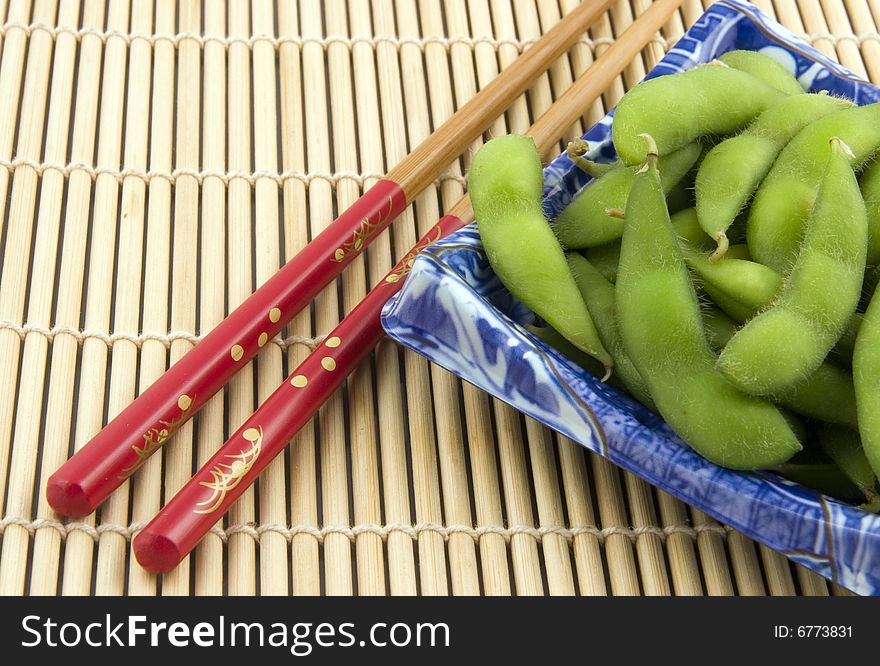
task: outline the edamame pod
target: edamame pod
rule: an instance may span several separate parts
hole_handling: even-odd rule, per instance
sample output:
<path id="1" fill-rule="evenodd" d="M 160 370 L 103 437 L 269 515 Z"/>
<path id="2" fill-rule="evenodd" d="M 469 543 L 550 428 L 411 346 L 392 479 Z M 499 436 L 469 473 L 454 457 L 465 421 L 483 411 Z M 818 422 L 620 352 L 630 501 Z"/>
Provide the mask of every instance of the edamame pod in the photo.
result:
<path id="1" fill-rule="evenodd" d="M 615 373 L 622 381 L 632 396 L 648 408 L 657 411 L 644 381 L 625 352 L 618 328 L 617 318 L 615 310 L 615 287 L 585 258 L 575 252 L 568 255 L 568 259 L 571 270 L 582 296 L 595 323 L 604 346 L 612 355 L 615 365 Z"/>
<path id="2" fill-rule="evenodd" d="M 853 369 L 859 424 L 859 431 L 865 453 L 875 473 L 880 477 L 880 291 L 875 291 L 857 332 L 853 354 Z"/>
<path id="3" fill-rule="evenodd" d="M 793 75 L 784 67 L 774 59 L 757 51 L 743 50 L 735 50 L 719 55 L 718 60 L 730 67 L 746 72 L 775 88 L 788 95 L 803 93 L 804 89 Z"/>
<path id="4" fill-rule="evenodd" d="M 719 356 L 718 367 L 736 386 L 753 395 L 772 394 L 793 385 L 817 368 L 837 342 L 856 308 L 861 290 L 867 244 L 867 225 L 865 208 L 850 161 L 852 152 L 835 136 L 831 141 L 831 153 L 797 259 L 775 302 L 741 328 Z"/>
<path id="5" fill-rule="evenodd" d="M 868 505 L 876 512 L 878 505 L 877 478 L 864 452 L 861 441 L 857 432 L 849 428 L 830 425 L 825 425 L 817 429 L 817 438 L 822 449 L 829 458 L 833 461 L 849 480 L 855 484 L 863 495 Z"/>
<path id="6" fill-rule="evenodd" d="M 704 278 L 701 283 L 703 290 L 725 314 L 739 324 L 745 323 L 757 312 L 769 306 L 782 285 L 782 277 L 770 269 L 746 260 L 738 262 L 730 262 L 741 246 L 731 246 L 725 258 L 717 263 L 726 265 L 723 272 L 715 270 L 703 255 L 695 260 L 691 253 L 686 253 L 685 258 L 703 271 Z M 829 358 L 843 366 L 851 367 L 855 340 L 864 315 L 856 311 L 848 321 L 837 343 L 829 354 Z"/>
<path id="7" fill-rule="evenodd" d="M 559 216 L 553 226 L 560 243 L 567 249 L 578 249 L 598 246 L 620 238 L 623 232 L 624 220 L 608 215 L 608 209 L 624 209 L 637 168 L 618 163 L 614 168 L 588 184 L 568 205 Z M 674 152 L 660 162 L 664 175 L 662 181 L 665 193 L 670 191 L 688 172 L 700 156 L 703 148 L 697 141 Z"/>
<path id="8" fill-rule="evenodd" d="M 792 139 L 782 151 L 758 189 L 750 210 L 747 231 L 747 239 L 753 258 L 783 274 L 790 270 L 798 253 L 798 248 L 827 164 L 827 146 L 832 137 L 837 137 L 848 146 L 853 154 L 850 163 L 857 170 L 880 150 L 880 102 L 870 105 L 834 112 L 808 125 Z"/>
<path id="9" fill-rule="evenodd" d="M 866 167 L 860 178 L 860 184 L 863 197 L 865 201 L 868 218 L 869 240 L 866 262 L 869 266 L 877 267 L 880 262 L 880 160 L 875 160 Z"/>
<path id="10" fill-rule="evenodd" d="M 601 362 L 609 374 L 614 362 L 603 346 L 567 264 L 565 255 L 542 212 L 541 203 L 543 180 L 540 158 L 534 142 L 530 137 L 510 135 L 495 138 L 484 144 L 474 157 L 468 177 L 468 187 L 481 239 L 488 259 L 499 278 L 512 293 L 576 346 Z"/>
<path id="11" fill-rule="evenodd" d="M 696 208 L 690 207 L 673 214 L 669 217 L 676 233 L 680 240 L 685 243 L 694 248 L 705 250 L 712 248 L 712 240 L 703 230 L 699 224 Z"/>
<path id="12" fill-rule="evenodd" d="M 794 385 L 778 392 L 771 397 L 774 401 L 801 415 L 828 422 L 856 428 L 858 422 L 853 378 L 851 374 L 825 361 L 816 370 Z M 716 308 L 711 307 L 703 311 L 703 322 L 710 345 L 720 353 L 737 331 L 736 323 Z"/>
<path id="13" fill-rule="evenodd" d="M 793 385 L 780 390 L 772 395 L 771 399 L 801 415 L 857 429 L 858 421 L 853 377 L 850 373 L 828 362 L 823 362 L 815 370 Z"/>
<path id="14" fill-rule="evenodd" d="M 617 106 L 612 124 L 613 142 L 620 158 L 625 164 L 640 165 L 645 161 L 645 146 L 640 134 L 646 132 L 654 136 L 661 155 L 667 155 L 705 135 L 728 134 L 742 129 L 761 113 L 783 96 L 781 92 L 747 73 L 716 62 L 699 66 L 680 74 L 662 76 L 642 82 L 627 92 Z"/>
<path id="15" fill-rule="evenodd" d="M 864 319 L 864 313 L 856 312 L 849 320 L 835 347 L 830 354 L 837 362 L 845 365 L 852 366 L 855 345 L 859 331 Z"/>
<path id="16" fill-rule="evenodd" d="M 525 325 L 526 330 L 534 336 L 562 354 L 585 370 L 596 376 L 601 377 L 605 374 L 605 367 L 594 358 L 576 347 L 557 331 L 549 326 Z"/>
<path id="17" fill-rule="evenodd" d="M 616 283 L 616 277 L 620 254 L 620 241 L 615 241 L 593 248 L 588 248 L 582 251 L 583 256 L 598 270 L 605 280 L 612 284 Z"/>
<path id="18" fill-rule="evenodd" d="M 782 280 L 778 273 L 763 265 L 749 260 L 735 258 L 741 250 L 733 248 L 724 259 L 713 262 L 703 253 L 684 243 L 683 255 L 691 272 L 699 278 L 700 286 L 706 293 L 721 309 L 738 322 L 745 322 L 772 301 L 781 288 Z"/>
<path id="19" fill-rule="evenodd" d="M 698 225 L 695 208 L 687 208 L 670 216 L 671 222 L 675 231 L 681 242 L 706 250 L 710 249 L 713 245 L 712 241 Z M 601 274 L 607 281 L 613 284 L 616 280 L 616 276 L 620 254 L 620 241 L 616 240 L 597 247 L 584 249 L 581 253 Z"/>
<path id="20" fill-rule="evenodd" d="M 774 471 L 790 480 L 829 496 L 844 499 L 855 500 L 861 497 L 861 492 L 847 477 L 834 462 L 826 456 L 811 455 L 802 459 L 802 454 L 798 454 L 789 461 L 777 467 Z"/>
<path id="21" fill-rule="evenodd" d="M 737 331 L 737 323 L 728 316 L 717 307 L 710 304 L 703 307 L 702 312 L 703 324 L 707 339 L 710 345 L 716 352 L 720 352 Z"/>
<path id="22" fill-rule="evenodd" d="M 834 111 L 853 106 L 852 102 L 820 94 L 803 94 L 783 98 L 765 111 L 743 132 L 722 142 L 709 151 L 702 162 L 696 176 L 696 207 L 701 226 L 718 244 L 717 250 L 710 258 L 717 261 L 726 251 L 728 243 L 727 231 L 739 212 L 749 201 L 781 151 L 792 137 L 810 123 Z"/>
<path id="23" fill-rule="evenodd" d="M 620 330 L 626 352 L 646 383 L 660 413 L 678 435 L 697 452 L 717 464 L 738 469 L 764 468 L 780 464 L 801 448 L 797 437 L 780 411 L 770 402 L 744 394 L 727 381 L 715 368 L 715 357 L 705 337 L 699 303 L 682 256 L 678 239 L 669 218 L 657 168 L 656 147 L 650 140 L 646 168 L 637 175 L 628 202 L 616 291 L 616 299 Z"/>

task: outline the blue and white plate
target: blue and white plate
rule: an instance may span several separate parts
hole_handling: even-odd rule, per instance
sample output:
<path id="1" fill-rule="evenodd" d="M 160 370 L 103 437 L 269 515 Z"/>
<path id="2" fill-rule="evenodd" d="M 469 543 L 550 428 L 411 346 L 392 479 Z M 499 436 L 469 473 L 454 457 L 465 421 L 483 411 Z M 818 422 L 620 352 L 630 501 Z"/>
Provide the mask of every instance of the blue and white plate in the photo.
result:
<path id="1" fill-rule="evenodd" d="M 627 396 L 606 385 L 524 331 L 523 325 L 534 321 L 534 314 L 510 295 L 495 276 L 483 252 L 476 228 L 473 224 L 421 253 L 400 293 L 383 308 L 383 325 L 389 336 L 602 456 L 839 584 L 862 594 L 880 594 L 880 518 L 767 472 L 743 473 L 720 468 L 691 451 L 662 420 Z M 826 90 L 864 104 L 880 100 L 880 91 L 822 54 L 748 3 L 726 0 L 712 6 L 650 73 L 649 77 L 682 71 L 734 49 L 749 49 L 768 54 L 795 73 L 804 86 L 813 91 Z M 545 169 L 544 209 L 552 220 L 589 180 L 563 153 Z M 592 159 L 614 160 L 610 113 L 584 135 L 590 144 Z"/>

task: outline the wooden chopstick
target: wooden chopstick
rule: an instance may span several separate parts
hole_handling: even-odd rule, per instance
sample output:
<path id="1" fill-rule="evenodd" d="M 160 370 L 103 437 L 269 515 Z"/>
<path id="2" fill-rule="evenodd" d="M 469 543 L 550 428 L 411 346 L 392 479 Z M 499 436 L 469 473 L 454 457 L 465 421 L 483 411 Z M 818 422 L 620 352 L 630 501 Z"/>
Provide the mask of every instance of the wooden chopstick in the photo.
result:
<path id="1" fill-rule="evenodd" d="M 372 187 L 155 382 L 48 479 L 46 492 L 49 503 L 58 513 L 75 518 L 88 515 L 152 455 L 242 367 L 363 250 L 426 187 L 484 131 L 549 65 L 571 47 L 585 30 L 607 10 L 614 0 L 586 0 L 555 26 Z"/>
<path id="2" fill-rule="evenodd" d="M 473 219 L 469 197 L 465 196 L 404 256 L 386 276 L 294 371 L 285 381 L 134 539 L 133 546 L 137 561 L 148 570 L 158 573 L 170 571 L 181 561 L 299 430 L 307 422 L 384 335 L 379 319 L 382 307 L 400 287 L 418 253 L 442 237 L 458 230 Z M 529 130 L 542 154 L 552 148 L 566 130 L 628 64 L 679 6 L 682 0 L 660 0 L 652 5 L 572 86 Z"/>

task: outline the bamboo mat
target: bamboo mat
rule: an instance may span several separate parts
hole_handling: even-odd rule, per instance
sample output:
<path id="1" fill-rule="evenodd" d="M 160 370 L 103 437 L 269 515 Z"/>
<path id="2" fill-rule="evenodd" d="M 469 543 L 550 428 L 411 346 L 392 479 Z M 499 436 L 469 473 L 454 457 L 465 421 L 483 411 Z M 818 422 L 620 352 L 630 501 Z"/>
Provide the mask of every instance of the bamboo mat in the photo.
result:
<path id="1" fill-rule="evenodd" d="M 160 579 L 145 573 L 130 555 L 131 536 L 219 445 L 462 192 L 467 159 L 453 167 L 385 234 L 217 396 L 93 516 L 79 522 L 60 521 L 43 500 L 45 479 L 69 456 L 360 194 L 564 14 L 577 0 L 358 0 L 244 1 L 0 0 L 0 201 L 4 201 L 0 290 L 0 593 L 18 595 L 354 594 L 821 595 L 846 592 L 601 459 L 386 340 L 181 567 Z M 758 6 L 856 72 L 880 83 L 880 0 L 766 0 Z M 490 132 L 522 132 L 651 1 L 622 0 L 569 55 L 556 63 Z M 570 133 L 577 136 L 645 74 L 709 3 L 690 0 Z"/>

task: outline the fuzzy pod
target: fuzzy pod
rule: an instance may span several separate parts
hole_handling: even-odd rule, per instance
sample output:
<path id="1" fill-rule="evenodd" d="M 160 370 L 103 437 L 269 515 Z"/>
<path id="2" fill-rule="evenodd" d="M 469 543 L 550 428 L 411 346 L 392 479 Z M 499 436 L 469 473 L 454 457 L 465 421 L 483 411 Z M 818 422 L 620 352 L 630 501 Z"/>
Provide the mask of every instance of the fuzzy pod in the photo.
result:
<path id="1" fill-rule="evenodd" d="M 718 367 L 738 388 L 755 395 L 773 394 L 793 385 L 816 369 L 839 340 L 856 308 L 861 291 L 867 244 L 867 224 L 865 207 L 851 163 L 851 152 L 836 136 L 831 141 L 830 157 L 826 157 L 826 167 L 797 259 L 774 302 L 741 328 L 719 356 Z"/>
<path id="2" fill-rule="evenodd" d="M 772 400 L 800 415 L 827 422 L 857 428 L 857 414 L 853 376 L 849 372 L 825 361 L 813 372 L 796 384 L 773 395 Z M 709 344 L 720 353 L 737 331 L 737 324 L 717 308 L 711 306 L 703 311 L 703 320 Z"/>
<path id="3" fill-rule="evenodd" d="M 876 291 L 862 319 L 856 335 L 852 359 L 859 424 L 859 431 L 865 453 L 875 473 L 880 477 L 880 291 Z"/>
<path id="4" fill-rule="evenodd" d="M 783 282 L 779 274 L 764 265 L 743 258 L 739 258 L 742 246 L 733 246 L 724 258 L 713 262 L 703 253 L 688 245 L 683 245 L 683 255 L 690 270 L 698 280 L 701 287 L 716 305 L 736 321 L 742 323 L 747 321 L 770 303 L 779 292 Z"/>
<path id="5" fill-rule="evenodd" d="M 728 243 L 727 231 L 740 211 L 747 205 L 782 149 L 798 132 L 812 122 L 833 112 L 854 106 L 852 102 L 822 94 L 801 94 L 781 99 L 765 111 L 741 133 L 725 140 L 710 150 L 702 161 L 695 180 L 696 206 L 700 224 L 707 234 L 717 241 L 718 248 L 712 259 L 717 259 L 725 254 Z"/>
<path id="6" fill-rule="evenodd" d="M 581 350 L 596 358 L 609 370 L 613 365 L 612 358 L 602 345 L 599 336 L 568 267 L 565 255 L 544 216 L 541 205 L 543 178 L 540 157 L 534 142 L 529 136 L 508 135 L 489 140 L 474 156 L 468 176 L 468 187 L 479 232 L 488 259 L 502 283 L 519 299 Z"/>
<path id="7" fill-rule="evenodd" d="M 602 276 L 608 282 L 612 284 L 616 282 L 617 271 L 620 257 L 620 242 L 619 240 L 596 247 L 584 249 L 581 253 Z"/>
<path id="8" fill-rule="evenodd" d="M 851 482 L 856 485 L 869 504 L 876 503 L 878 498 L 877 487 L 877 477 L 866 456 L 858 432 L 850 428 L 831 425 L 825 425 L 817 429 L 816 437 L 823 451 L 838 467 Z"/>
<path id="9" fill-rule="evenodd" d="M 588 372 L 598 377 L 603 377 L 606 371 L 604 366 L 597 360 L 576 347 L 561 334 L 550 326 L 541 326 L 530 324 L 524 327 L 529 333 L 566 357 Z"/>
<path id="10" fill-rule="evenodd" d="M 869 266 L 876 267 L 880 264 L 880 160 L 875 160 L 867 165 L 860 178 L 860 185 L 863 197 L 865 201 L 868 218 L 869 241 L 866 262 Z M 876 278 L 873 283 L 876 285 Z"/>
<path id="11" fill-rule="evenodd" d="M 612 124 L 613 143 L 622 161 L 630 165 L 641 165 L 646 159 L 645 145 L 640 135 L 645 132 L 654 137 L 660 155 L 666 155 L 694 141 L 702 136 L 731 134 L 744 128 L 756 117 L 785 94 L 748 73 L 717 63 L 709 63 L 678 74 L 662 76 L 642 82 L 627 92 L 617 106 Z"/>
<path id="12" fill-rule="evenodd" d="M 556 220 L 553 227 L 559 241 L 566 249 L 579 249 L 599 246 L 620 238 L 623 232 L 624 221 L 618 217 L 609 215 L 609 211 L 624 210 L 637 168 L 618 163 L 615 167 L 590 183 L 570 202 Z M 661 159 L 663 191 L 668 192 L 674 188 L 695 164 L 702 151 L 702 146 L 695 141 Z"/>
<path id="13" fill-rule="evenodd" d="M 660 413 L 676 433 L 697 452 L 719 465 L 737 469 L 766 468 L 781 464 L 801 448 L 797 437 L 781 411 L 768 401 L 744 394 L 727 381 L 715 368 L 716 357 L 706 339 L 699 303 L 681 252 L 679 241 L 670 221 L 659 176 L 656 157 L 648 157 L 647 168 L 636 177 L 626 210 L 627 223 L 622 240 L 620 264 L 615 292 L 620 330 L 626 352 L 645 381 Z"/>
<path id="14" fill-rule="evenodd" d="M 802 454 L 798 454 L 789 461 L 775 468 L 775 472 L 783 477 L 828 496 L 848 500 L 859 500 L 862 496 L 861 492 L 831 459 L 824 455 L 820 456 L 813 455 L 801 459 Z"/>
<path id="15" fill-rule="evenodd" d="M 586 259 L 578 253 L 570 253 L 568 257 L 570 268 L 598 331 L 603 344 L 610 351 L 615 363 L 615 372 L 630 393 L 641 403 L 653 411 L 657 409 L 645 383 L 625 351 L 618 327 L 615 300 L 615 287 Z"/>
<path id="16" fill-rule="evenodd" d="M 698 224 L 695 209 L 687 208 L 670 216 L 671 223 L 680 241 L 693 247 L 708 250 L 713 247 L 712 241 L 703 231 Z M 620 254 L 620 239 L 596 247 L 583 249 L 581 253 L 603 277 L 607 282 L 615 283 Z"/>
<path id="17" fill-rule="evenodd" d="M 774 88 L 787 95 L 796 95 L 805 91 L 794 75 L 778 62 L 772 58 L 757 51 L 745 50 L 733 50 L 718 56 L 719 61 L 732 68 L 748 73 Z"/>
<path id="18" fill-rule="evenodd" d="M 755 260 L 766 265 L 783 274 L 787 274 L 793 266 L 827 166 L 828 144 L 832 137 L 837 137 L 851 149 L 852 157 L 848 161 L 857 171 L 880 151 L 880 102 L 868 105 L 834 112 L 808 125 L 795 136 L 781 152 L 755 194 L 749 213 L 747 232 L 749 248 Z"/>

